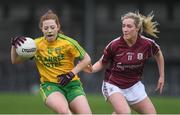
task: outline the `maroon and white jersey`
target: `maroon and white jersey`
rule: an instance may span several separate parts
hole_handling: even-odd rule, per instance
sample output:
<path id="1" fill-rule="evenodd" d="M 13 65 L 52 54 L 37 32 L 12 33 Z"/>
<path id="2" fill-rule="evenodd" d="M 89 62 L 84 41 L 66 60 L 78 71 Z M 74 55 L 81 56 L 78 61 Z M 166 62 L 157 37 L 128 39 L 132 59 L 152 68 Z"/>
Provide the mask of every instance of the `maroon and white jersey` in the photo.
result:
<path id="1" fill-rule="evenodd" d="M 147 59 L 155 55 L 159 50 L 159 45 L 158 45 L 151 39 L 147 38 L 143 36 L 139 36 L 136 42 L 133 46 L 129 47 L 125 41 L 122 37 L 120 37 L 112 41 L 108 44 L 104 50 L 103 59 L 102 58 L 102 63 L 107 64 L 109 63 L 109 65 L 105 72 L 105 81 L 115 85 L 121 88 L 126 88 L 130 87 L 136 83 L 140 80 L 141 80 L 144 67 L 144 64 Z"/>

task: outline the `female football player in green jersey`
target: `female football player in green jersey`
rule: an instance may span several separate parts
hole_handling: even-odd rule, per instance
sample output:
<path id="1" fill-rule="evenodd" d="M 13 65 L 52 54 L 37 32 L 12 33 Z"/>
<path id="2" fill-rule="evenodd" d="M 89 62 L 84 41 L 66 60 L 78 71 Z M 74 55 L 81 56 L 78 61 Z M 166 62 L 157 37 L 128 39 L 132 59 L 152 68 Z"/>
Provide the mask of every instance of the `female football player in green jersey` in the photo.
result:
<path id="1" fill-rule="evenodd" d="M 41 17 L 39 25 L 40 29 L 42 30 L 43 36 L 36 39 L 34 39 L 37 47 L 37 51 L 34 57 L 40 76 L 40 80 L 41 82 L 40 87 L 41 93 L 47 106 L 57 113 L 66 114 L 76 113 L 77 114 L 91 114 L 91 110 L 82 87 L 82 82 L 81 84 L 80 79 L 77 74 L 92 61 L 89 56 L 79 44 L 75 40 L 63 34 L 62 35 L 60 23 L 57 15 L 50 10 Z M 19 45 L 23 44 L 26 39 L 25 37 L 17 37 L 12 39 L 11 58 L 13 64 L 24 62 L 22 61 L 26 61 L 19 56 L 18 56 L 15 50 Z M 80 62 L 76 65 L 74 65 L 74 58 L 80 58 Z"/>

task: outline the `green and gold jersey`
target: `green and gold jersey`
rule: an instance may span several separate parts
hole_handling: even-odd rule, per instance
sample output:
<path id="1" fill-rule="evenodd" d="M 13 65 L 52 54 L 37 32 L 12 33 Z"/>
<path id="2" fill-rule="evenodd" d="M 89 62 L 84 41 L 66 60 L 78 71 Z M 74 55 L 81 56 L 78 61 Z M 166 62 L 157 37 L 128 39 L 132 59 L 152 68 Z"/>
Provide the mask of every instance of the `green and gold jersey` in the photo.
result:
<path id="1" fill-rule="evenodd" d="M 41 78 L 40 79 L 41 83 L 45 82 L 46 81 L 57 83 L 58 82 L 57 75 L 64 74 L 70 71 L 74 68 L 74 60 L 77 56 L 78 57 L 82 60 L 86 52 L 84 50 L 76 41 L 69 37 L 62 34 L 59 34 L 56 40 L 52 42 L 48 42 L 44 37 L 42 37 L 35 39 L 35 40 L 37 47 L 37 51 L 35 57 L 35 61 Z M 72 79 L 75 80 L 79 79 L 79 77 L 77 75 Z"/>

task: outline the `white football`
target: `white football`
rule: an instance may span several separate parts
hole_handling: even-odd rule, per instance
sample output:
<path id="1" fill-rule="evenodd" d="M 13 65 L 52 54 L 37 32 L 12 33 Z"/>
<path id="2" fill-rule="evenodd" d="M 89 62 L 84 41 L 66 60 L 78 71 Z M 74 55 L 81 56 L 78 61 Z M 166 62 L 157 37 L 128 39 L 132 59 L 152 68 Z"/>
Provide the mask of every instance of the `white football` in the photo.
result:
<path id="1" fill-rule="evenodd" d="M 36 52 L 36 50 L 37 50 L 35 41 L 31 38 L 29 37 L 25 37 L 26 39 L 27 40 L 23 42 L 25 43 L 21 43 L 21 46 L 17 46 L 16 51 L 18 55 L 24 58 L 30 58 L 34 56 Z"/>

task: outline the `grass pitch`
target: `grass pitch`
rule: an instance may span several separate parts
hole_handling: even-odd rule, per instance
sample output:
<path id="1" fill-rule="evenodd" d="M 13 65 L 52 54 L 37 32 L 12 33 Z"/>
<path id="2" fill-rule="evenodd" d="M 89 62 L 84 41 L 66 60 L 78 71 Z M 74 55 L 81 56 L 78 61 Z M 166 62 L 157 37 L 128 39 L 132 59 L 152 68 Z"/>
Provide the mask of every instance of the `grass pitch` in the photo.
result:
<path id="1" fill-rule="evenodd" d="M 47 108 L 44 104 L 40 95 L 27 94 L 21 93 L 0 93 L 0 114 L 53 114 L 54 112 Z M 151 97 L 152 100 L 157 110 L 158 114 L 180 114 L 180 97 Z M 102 95 L 97 95 L 87 94 L 87 97 L 93 113 L 96 114 L 111 114 L 113 110 L 113 109 L 110 104 L 104 101 L 104 99 Z"/>

